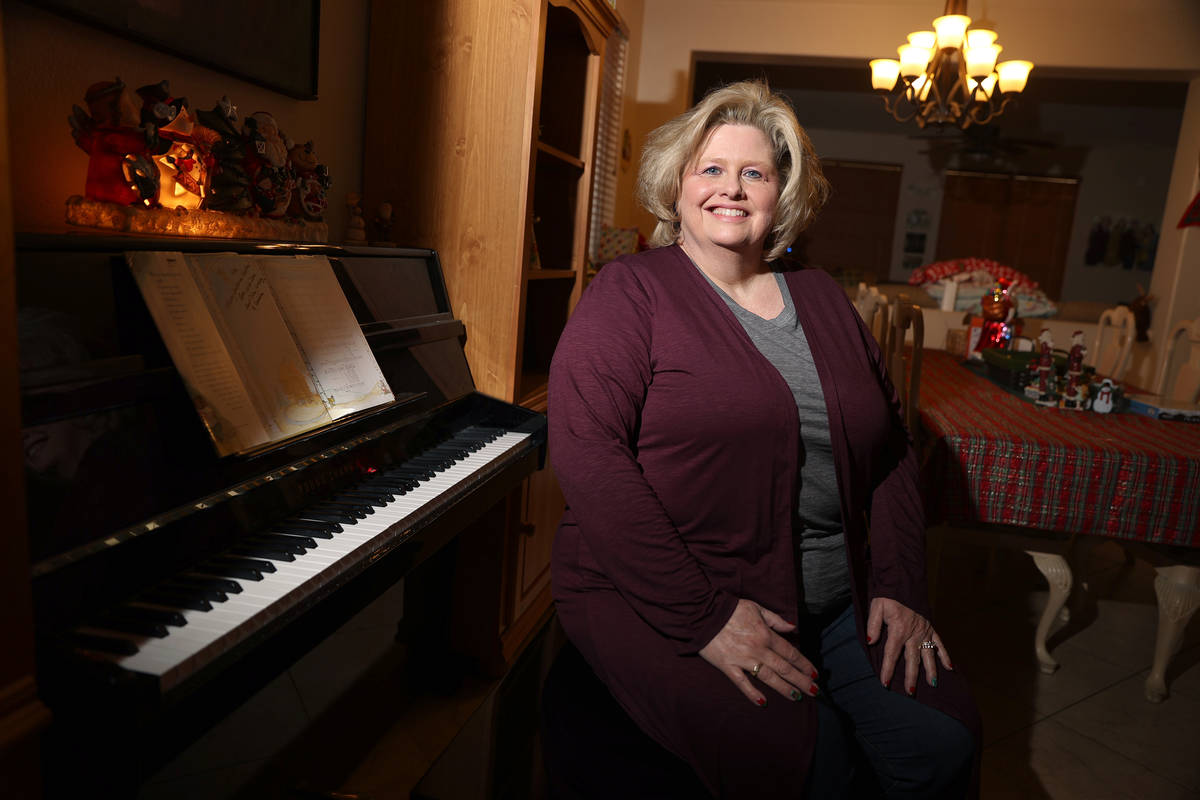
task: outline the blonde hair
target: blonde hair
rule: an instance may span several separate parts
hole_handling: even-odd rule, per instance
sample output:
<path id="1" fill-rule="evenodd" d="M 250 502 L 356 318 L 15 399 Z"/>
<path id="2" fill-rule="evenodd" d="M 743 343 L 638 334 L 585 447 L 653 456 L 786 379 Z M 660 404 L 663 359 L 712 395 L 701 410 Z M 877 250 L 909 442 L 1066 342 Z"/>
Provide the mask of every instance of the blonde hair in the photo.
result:
<path id="1" fill-rule="evenodd" d="M 658 221 L 650 240 L 651 245 L 662 246 L 678 241 L 680 234 L 680 217 L 677 207 L 684 169 L 697 155 L 712 130 L 722 125 L 750 125 L 762 131 L 771 145 L 782 184 L 775 220 L 765 245 L 765 259 L 770 261 L 781 257 L 827 200 L 829 188 L 812 145 L 785 98 L 772 92 L 763 81 L 745 81 L 714 89 L 697 105 L 651 132 L 643 150 L 636 191 L 637 199 Z"/>

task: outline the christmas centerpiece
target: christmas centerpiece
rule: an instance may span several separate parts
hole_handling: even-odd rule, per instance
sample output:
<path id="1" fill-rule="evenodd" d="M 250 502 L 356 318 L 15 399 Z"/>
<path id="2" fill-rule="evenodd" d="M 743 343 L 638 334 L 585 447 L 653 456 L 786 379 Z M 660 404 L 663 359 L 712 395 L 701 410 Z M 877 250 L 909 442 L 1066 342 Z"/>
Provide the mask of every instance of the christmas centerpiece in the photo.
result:
<path id="1" fill-rule="evenodd" d="M 312 141 L 297 143 L 284 134 L 271 113 L 257 112 L 243 119 L 226 96 L 208 110 L 192 111 L 185 97 L 172 97 L 167 80 L 131 91 L 120 78 L 91 85 L 85 95 L 86 110 L 74 105 L 69 120 L 76 144 L 90 156 L 83 195 L 68 198 L 66 220 L 70 224 L 141 234 L 263 239 L 308 242 L 328 241 L 328 229 L 323 219 L 330 176 L 318 159 Z"/>

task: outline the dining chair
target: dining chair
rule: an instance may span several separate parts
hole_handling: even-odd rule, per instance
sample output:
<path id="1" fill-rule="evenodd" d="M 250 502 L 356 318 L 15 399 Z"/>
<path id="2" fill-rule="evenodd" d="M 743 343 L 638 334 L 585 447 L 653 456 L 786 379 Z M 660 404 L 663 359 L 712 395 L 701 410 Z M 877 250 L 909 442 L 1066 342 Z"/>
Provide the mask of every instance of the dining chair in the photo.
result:
<path id="1" fill-rule="evenodd" d="M 1160 362 L 1156 384 L 1156 393 L 1171 401 L 1186 403 L 1200 402 L 1200 316 L 1193 320 L 1183 320 L 1176 324 L 1164 343 L 1164 352 Z M 1184 360 L 1179 366 L 1172 370 L 1176 347 L 1185 336 L 1190 349 Z"/>
<path id="2" fill-rule="evenodd" d="M 856 297 L 853 303 L 868 328 L 875 337 L 882 350 L 886 334 L 888 315 L 888 298 L 874 286 L 870 286 L 860 281 Z"/>
<path id="3" fill-rule="evenodd" d="M 1129 369 L 1131 361 L 1130 356 L 1136 333 L 1135 317 L 1126 305 L 1104 310 L 1101 314 L 1098 323 L 1096 338 L 1085 362 L 1094 367 L 1098 375 L 1109 377 L 1118 382 L 1123 380 Z"/>
<path id="4" fill-rule="evenodd" d="M 885 350 L 887 367 L 900 398 L 904 423 L 915 438 L 919 429 L 919 386 L 922 355 L 924 344 L 924 321 L 921 307 L 898 298 L 892 305 L 890 312 L 891 321 Z M 905 349 L 907 332 L 912 329 L 912 346 L 910 354 Z"/>

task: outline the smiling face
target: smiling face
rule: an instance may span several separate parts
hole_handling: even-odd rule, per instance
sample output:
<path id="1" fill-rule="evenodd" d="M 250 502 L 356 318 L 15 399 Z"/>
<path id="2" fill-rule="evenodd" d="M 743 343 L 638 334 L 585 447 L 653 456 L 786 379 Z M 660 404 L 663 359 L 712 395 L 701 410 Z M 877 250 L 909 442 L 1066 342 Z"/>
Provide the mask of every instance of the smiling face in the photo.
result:
<path id="1" fill-rule="evenodd" d="M 757 128 L 745 125 L 720 125 L 708 136 L 696 157 L 684 170 L 678 203 L 681 220 L 681 242 L 693 257 L 717 247 L 759 260 L 766 239 L 773 225 L 781 184 L 772 149 L 765 134 Z"/>

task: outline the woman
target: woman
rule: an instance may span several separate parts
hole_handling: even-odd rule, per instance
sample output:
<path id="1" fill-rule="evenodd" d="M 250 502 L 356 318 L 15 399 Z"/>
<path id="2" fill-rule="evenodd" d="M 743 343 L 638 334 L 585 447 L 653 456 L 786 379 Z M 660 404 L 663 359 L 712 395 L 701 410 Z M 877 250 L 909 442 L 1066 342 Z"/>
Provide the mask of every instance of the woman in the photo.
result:
<path id="1" fill-rule="evenodd" d="M 615 697 L 643 731 L 685 760 L 717 797 L 847 797 L 853 770 L 849 736 L 865 753 L 875 783 L 891 797 L 961 796 L 966 791 L 978 724 L 973 705 L 930 619 L 925 596 L 923 523 L 914 455 L 877 347 L 839 286 L 820 270 L 779 272 L 772 267 L 820 206 L 827 190 L 815 153 L 787 103 L 758 82 L 722 87 L 650 136 L 639 175 L 639 199 L 659 220 L 650 251 L 616 260 L 597 274 L 567 325 L 552 362 L 549 399 L 550 451 L 568 506 L 555 541 L 553 576 L 556 605 L 565 631 Z"/>

